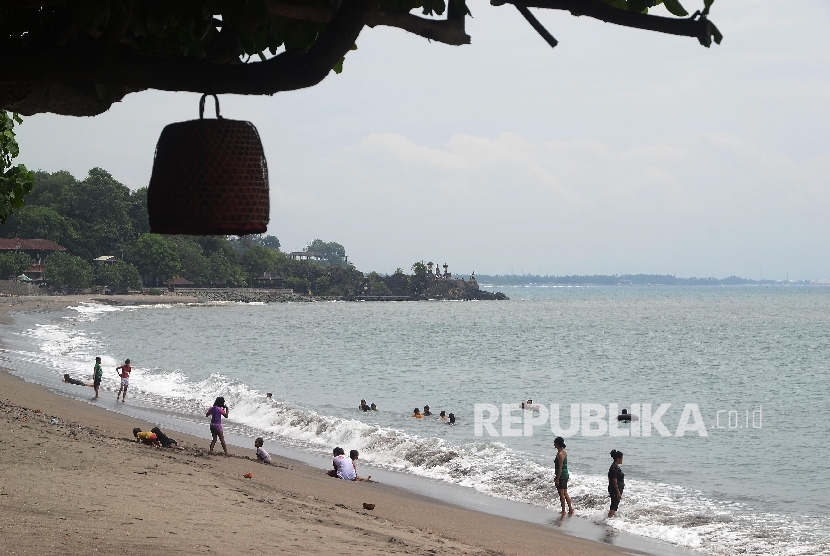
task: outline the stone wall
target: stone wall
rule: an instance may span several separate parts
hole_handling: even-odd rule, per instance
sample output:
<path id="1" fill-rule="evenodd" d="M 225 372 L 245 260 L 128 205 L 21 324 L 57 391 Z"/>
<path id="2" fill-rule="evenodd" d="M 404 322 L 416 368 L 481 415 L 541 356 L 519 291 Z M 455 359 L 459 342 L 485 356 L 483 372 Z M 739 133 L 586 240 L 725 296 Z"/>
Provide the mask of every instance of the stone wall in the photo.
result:
<path id="1" fill-rule="evenodd" d="M 47 295 L 47 292 L 30 283 L 8 280 L 0 280 L 0 295 L 12 295 L 16 296 L 35 295 Z"/>

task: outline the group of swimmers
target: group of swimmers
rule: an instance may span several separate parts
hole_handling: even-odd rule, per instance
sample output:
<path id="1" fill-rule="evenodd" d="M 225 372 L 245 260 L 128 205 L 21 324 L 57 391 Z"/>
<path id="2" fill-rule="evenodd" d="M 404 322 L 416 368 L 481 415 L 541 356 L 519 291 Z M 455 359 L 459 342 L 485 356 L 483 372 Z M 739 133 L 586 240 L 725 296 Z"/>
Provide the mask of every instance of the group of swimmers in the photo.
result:
<path id="1" fill-rule="evenodd" d="M 375 403 L 367 404 L 367 403 L 365 399 L 361 399 L 359 406 L 359 409 L 365 412 L 366 411 L 378 411 L 378 409 Z"/>
<path id="2" fill-rule="evenodd" d="M 563 437 L 556 437 L 554 443 L 557 453 L 554 461 L 555 467 L 555 475 L 554 482 L 559 495 L 561 507 L 561 513 L 565 515 L 567 503 L 568 513 L 572 515 L 574 511 L 570 497 L 567 490 L 569 475 L 567 464 L 567 455 L 565 443 Z M 609 452 L 613 461 L 608 472 L 608 490 L 611 501 L 608 517 L 612 518 L 618 510 L 624 488 L 624 473 L 620 467 L 623 462 L 623 453 L 615 449 Z"/>
<path id="3" fill-rule="evenodd" d="M 423 414 L 419 408 L 415 408 L 413 411 L 412 417 L 417 419 L 421 419 L 434 415 L 430 410 L 429 405 L 424 405 Z M 455 425 L 456 418 L 453 412 L 448 414 L 442 410 L 439 415 L 436 419 L 440 421 L 448 422 L 449 425 Z"/>

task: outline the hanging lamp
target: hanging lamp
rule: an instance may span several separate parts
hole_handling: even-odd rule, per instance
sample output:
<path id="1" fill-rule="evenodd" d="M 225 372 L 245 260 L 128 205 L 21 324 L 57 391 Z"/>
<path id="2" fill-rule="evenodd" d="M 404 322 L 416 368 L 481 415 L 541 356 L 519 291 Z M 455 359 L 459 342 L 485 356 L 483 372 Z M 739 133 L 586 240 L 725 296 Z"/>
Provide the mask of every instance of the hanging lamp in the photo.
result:
<path id="1" fill-rule="evenodd" d="M 206 94 L 201 97 L 199 107 L 199 119 L 171 124 L 164 127 L 157 144 L 152 173 L 147 195 L 150 228 L 152 233 L 203 235 L 244 235 L 265 232 L 269 221 L 269 190 L 267 164 L 258 132 L 251 122 L 221 118 L 218 97 L 214 95 L 216 119 L 203 119 Z"/>

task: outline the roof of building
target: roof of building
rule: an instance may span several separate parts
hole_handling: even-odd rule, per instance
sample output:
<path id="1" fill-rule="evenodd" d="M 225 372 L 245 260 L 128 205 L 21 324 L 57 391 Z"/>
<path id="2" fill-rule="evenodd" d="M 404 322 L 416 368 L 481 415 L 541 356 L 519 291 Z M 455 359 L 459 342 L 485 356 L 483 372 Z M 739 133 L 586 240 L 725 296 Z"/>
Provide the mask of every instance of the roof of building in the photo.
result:
<path id="1" fill-rule="evenodd" d="M 46 251 L 50 252 L 57 251 L 64 251 L 67 249 L 50 240 L 38 239 L 4 238 L 0 238 L 0 251 Z"/>
<path id="2" fill-rule="evenodd" d="M 105 256 L 100 256 L 92 260 L 95 262 L 110 262 L 115 261 L 118 259 L 114 256 L 110 255 L 103 255 Z"/>

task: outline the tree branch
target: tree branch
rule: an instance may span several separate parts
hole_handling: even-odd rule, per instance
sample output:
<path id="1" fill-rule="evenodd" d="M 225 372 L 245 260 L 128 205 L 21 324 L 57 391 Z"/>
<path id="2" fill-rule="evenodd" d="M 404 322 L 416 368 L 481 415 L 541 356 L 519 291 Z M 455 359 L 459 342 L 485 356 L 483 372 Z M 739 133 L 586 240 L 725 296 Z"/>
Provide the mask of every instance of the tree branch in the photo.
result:
<path id="1" fill-rule="evenodd" d="M 118 45 L 103 49 L 63 49 L 33 52 L 25 49 L 5 52 L 4 72 L 0 76 L 0 99 L 5 107 L 12 108 L 20 99 L 8 99 L 15 84 L 36 89 L 50 84 L 73 83 L 95 84 L 99 97 L 111 90 L 116 98 L 103 103 L 107 106 L 126 92 L 150 89 L 177 91 L 263 95 L 311 87 L 323 80 L 337 63 L 354 45 L 370 14 L 376 10 L 381 0 L 343 0 L 341 7 L 333 16 L 330 23 L 307 52 L 288 51 L 263 62 L 244 64 L 220 64 L 190 57 L 161 58 L 141 55 L 128 46 Z M 88 109 L 100 113 L 96 108 L 93 102 Z M 56 100 L 53 105 L 62 106 L 66 103 Z"/>
<path id="2" fill-rule="evenodd" d="M 369 16 L 367 23 L 368 27 L 383 26 L 395 27 L 431 40 L 451 45 L 459 45 L 470 44 L 471 38 L 465 33 L 464 24 L 464 18 L 449 18 L 442 20 L 422 18 L 404 11 L 378 9 Z M 333 13 L 332 9 L 323 5 L 311 5 L 279 0 L 266 0 L 265 4 L 269 15 L 293 19 L 325 23 L 331 20 Z"/>
<path id="3" fill-rule="evenodd" d="M 651 15 L 615 8 L 599 0 L 509 0 L 505 2 L 518 6 L 565 10 L 576 16 L 587 16 L 606 22 L 628 27 L 664 33 L 697 38 L 702 45 L 709 47 L 714 36 L 715 42 L 719 44 L 722 38 L 716 27 L 705 17 L 696 18 L 671 18 Z"/>

